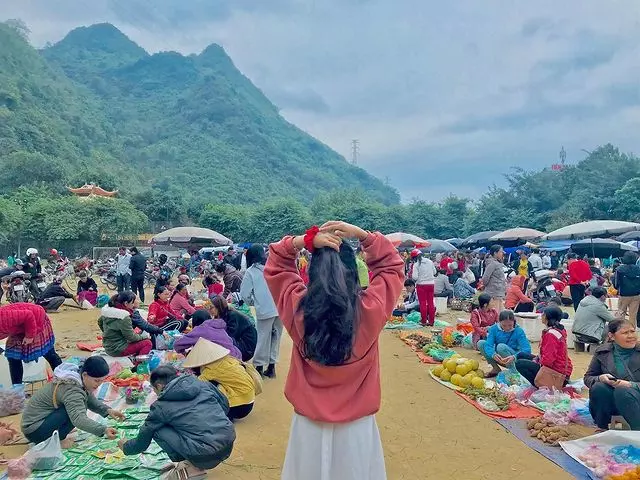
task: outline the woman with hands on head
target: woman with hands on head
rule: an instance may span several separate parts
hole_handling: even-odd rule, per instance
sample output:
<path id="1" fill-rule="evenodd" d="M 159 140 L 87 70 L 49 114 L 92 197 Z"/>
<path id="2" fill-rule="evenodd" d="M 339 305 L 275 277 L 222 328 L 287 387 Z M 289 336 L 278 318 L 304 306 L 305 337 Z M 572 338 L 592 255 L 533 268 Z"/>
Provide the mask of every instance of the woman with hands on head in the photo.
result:
<path id="1" fill-rule="evenodd" d="M 295 410 L 282 476 L 284 480 L 300 479 L 317 480 L 324 478 L 386 480 L 382 446 L 374 415 L 380 408 L 380 380 L 378 338 L 399 297 L 404 281 L 404 262 L 392 244 L 380 233 L 372 233 L 344 222 L 332 221 L 308 230 L 305 235 L 289 236 L 272 245 L 264 271 L 266 281 L 276 303 L 279 315 L 294 344 L 285 393 Z M 354 248 L 343 242 L 347 238 L 357 239 L 366 255 L 372 277 L 366 292 L 359 285 Z M 296 261 L 297 255 L 304 248 L 311 252 L 308 288 L 300 276 Z M 327 453 L 322 446 L 329 440 L 334 447 Z"/>
<path id="2" fill-rule="evenodd" d="M 584 378 L 584 383 L 589 389 L 589 408 L 594 421 L 599 429 L 607 430 L 613 415 L 622 415 L 632 430 L 640 430 L 640 347 L 637 342 L 637 337 L 635 327 L 631 322 L 624 320 L 614 320 L 608 324 L 608 341 L 595 349 L 594 355 Z"/>

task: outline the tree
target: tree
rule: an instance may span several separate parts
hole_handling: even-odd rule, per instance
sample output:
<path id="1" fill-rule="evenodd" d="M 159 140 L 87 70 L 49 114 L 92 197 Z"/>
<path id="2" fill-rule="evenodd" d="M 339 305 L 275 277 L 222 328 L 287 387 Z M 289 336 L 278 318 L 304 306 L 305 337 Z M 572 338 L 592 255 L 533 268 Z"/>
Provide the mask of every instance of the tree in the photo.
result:
<path id="1" fill-rule="evenodd" d="M 286 198 L 264 204 L 258 207 L 251 216 L 251 227 L 249 240 L 255 241 L 268 242 L 276 241 L 288 234 L 293 234 L 295 235 L 303 233 L 310 226 L 310 219 L 308 210 L 296 200 Z"/>
<path id="2" fill-rule="evenodd" d="M 248 240 L 251 234 L 251 217 L 248 208 L 240 206 L 228 205 L 207 205 L 200 215 L 199 223 L 202 227 L 209 228 L 218 232 L 236 241 L 244 241 Z"/>
<path id="3" fill-rule="evenodd" d="M 629 180 L 625 183 L 623 187 L 615 191 L 613 207 L 613 212 L 617 219 L 629 221 L 636 221 L 640 220 L 640 178 L 636 177 Z"/>

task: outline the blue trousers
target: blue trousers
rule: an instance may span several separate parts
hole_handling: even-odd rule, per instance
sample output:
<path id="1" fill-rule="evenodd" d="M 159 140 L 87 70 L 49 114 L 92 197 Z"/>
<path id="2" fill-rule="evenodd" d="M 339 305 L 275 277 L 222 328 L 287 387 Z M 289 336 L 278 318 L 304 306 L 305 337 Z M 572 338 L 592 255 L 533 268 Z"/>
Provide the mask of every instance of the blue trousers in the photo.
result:
<path id="1" fill-rule="evenodd" d="M 504 357 L 513 356 L 517 359 L 522 354 L 517 352 L 507 345 L 501 343 L 496 346 L 495 351 L 499 356 Z M 494 369 L 498 369 L 500 366 L 493 358 L 488 356 L 485 350 L 486 340 L 479 340 L 477 344 L 478 349 L 483 355 L 487 361 Z M 515 370 L 515 360 L 508 367 Z"/>

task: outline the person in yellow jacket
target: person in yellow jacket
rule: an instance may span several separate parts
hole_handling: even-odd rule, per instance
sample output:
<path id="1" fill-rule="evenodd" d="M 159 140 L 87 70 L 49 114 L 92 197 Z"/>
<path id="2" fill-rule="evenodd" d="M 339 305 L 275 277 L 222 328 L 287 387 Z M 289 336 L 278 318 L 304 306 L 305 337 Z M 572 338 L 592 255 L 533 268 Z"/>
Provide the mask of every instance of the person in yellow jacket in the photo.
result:
<path id="1" fill-rule="evenodd" d="M 255 385 L 253 379 L 239 360 L 231 355 L 228 349 L 201 337 L 187 356 L 183 365 L 186 368 L 199 369 L 199 380 L 213 383 L 228 400 L 230 408 L 228 414 L 229 419 L 234 420 L 244 418 L 252 411 L 256 394 Z"/>

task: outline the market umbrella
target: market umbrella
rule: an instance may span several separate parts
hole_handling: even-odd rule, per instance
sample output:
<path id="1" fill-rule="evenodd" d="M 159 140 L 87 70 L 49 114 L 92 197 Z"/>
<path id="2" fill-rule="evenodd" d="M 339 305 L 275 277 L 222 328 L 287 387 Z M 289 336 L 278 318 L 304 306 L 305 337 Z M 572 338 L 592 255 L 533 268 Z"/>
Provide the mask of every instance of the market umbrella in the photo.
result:
<path id="1" fill-rule="evenodd" d="M 511 229 L 506 230 L 490 238 L 489 240 L 498 244 L 509 246 L 523 245 L 529 241 L 535 240 L 545 235 L 545 233 L 531 228 L 516 227 Z"/>
<path id="2" fill-rule="evenodd" d="M 638 248 L 634 246 L 611 239 L 603 238 L 594 238 L 577 241 L 571 244 L 571 251 L 580 255 L 588 255 L 599 258 L 614 257 L 620 257 L 627 251 L 637 252 Z"/>
<path id="3" fill-rule="evenodd" d="M 393 245 L 397 248 L 425 248 L 430 246 L 429 242 L 417 236 L 411 234 L 400 232 L 390 233 L 384 236 L 391 241 Z"/>
<path id="4" fill-rule="evenodd" d="M 495 235 L 502 233 L 499 231 L 483 231 L 470 236 L 465 239 L 458 247 L 478 248 L 477 247 L 489 246 L 493 243 L 489 239 Z"/>
<path id="5" fill-rule="evenodd" d="M 176 227 L 162 232 L 152 237 L 149 242 L 150 243 L 166 245 L 173 244 L 183 245 L 188 244 L 193 244 L 213 246 L 222 246 L 233 245 L 232 240 L 217 232 L 209 229 L 197 227 Z"/>
<path id="6" fill-rule="evenodd" d="M 611 220 L 595 220 L 593 221 L 581 222 L 558 229 L 544 236 L 542 240 L 566 240 L 599 237 L 604 237 L 622 234 L 628 232 L 640 230 L 640 224 L 637 223 Z"/>
<path id="7" fill-rule="evenodd" d="M 634 230 L 636 231 L 631 231 L 623 234 L 617 237 L 617 240 L 623 242 L 627 242 L 633 240 L 640 240 L 640 230 Z"/>
<path id="8" fill-rule="evenodd" d="M 439 253 L 452 252 L 457 250 L 457 248 L 449 242 L 447 241 L 436 239 L 428 239 L 427 241 L 431 245 L 423 250 L 430 253 Z"/>
<path id="9" fill-rule="evenodd" d="M 444 240 L 447 242 L 457 247 L 461 246 L 460 245 L 464 240 L 464 239 L 456 237 L 452 238 L 451 238 Z"/>

